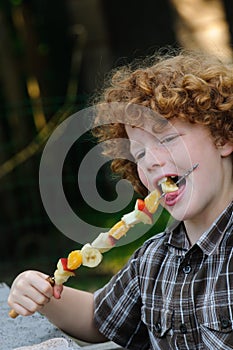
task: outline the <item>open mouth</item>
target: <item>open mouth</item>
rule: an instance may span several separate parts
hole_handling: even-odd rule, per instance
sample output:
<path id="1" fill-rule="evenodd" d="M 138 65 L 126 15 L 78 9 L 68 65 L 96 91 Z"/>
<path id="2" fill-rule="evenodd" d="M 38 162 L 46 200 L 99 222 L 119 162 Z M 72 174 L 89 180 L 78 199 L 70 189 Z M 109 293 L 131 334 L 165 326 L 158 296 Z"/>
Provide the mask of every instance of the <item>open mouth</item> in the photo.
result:
<path id="1" fill-rule="evenodd" d="M 158 186 L 161 192 L 164 193 L 169 193 L 178 191 L 180 187 L 185 185 L 186 181 L 185 178 L 180 177 L 182 176 L 173 175 L 171 176 L 166 176 L 162 178 L 158 181 Z"/>
<path id="2" fill-rule="evenodd" d="M 165 202 L 168 206 L 172 206 L 176 204 L 182 196 L 185 190 L 186 186 L 186 177 L 188 177 L 199 165 L 199 163 L 196 163 L 181 176 L 179 176 L 175 174 L 168 175 L 163 177 L 158 180 L 157 185 L 160 190 L 161 194 L 159 199 L 160 199 L 165 196 Z"/>

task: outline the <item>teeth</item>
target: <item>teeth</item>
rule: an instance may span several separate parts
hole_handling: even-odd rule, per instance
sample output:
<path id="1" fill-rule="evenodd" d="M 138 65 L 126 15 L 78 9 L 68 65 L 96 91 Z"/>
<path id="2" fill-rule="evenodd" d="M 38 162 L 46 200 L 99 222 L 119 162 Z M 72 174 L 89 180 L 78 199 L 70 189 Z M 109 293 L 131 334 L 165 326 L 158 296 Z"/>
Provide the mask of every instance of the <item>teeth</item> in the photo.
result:
<path id="1" fill-rule="evenodd" d="M 168 182 L 170 182 L 169 179 L 173 179 L 172 180 L 176 179 L 175 183 L 178 179 L 178 176 L 176 175 L 172 175 L 168 177 L 164 177 L 159 180 L 157 184 L 159 185 L 157 186 L 160 186 L 165 183 Z"/>

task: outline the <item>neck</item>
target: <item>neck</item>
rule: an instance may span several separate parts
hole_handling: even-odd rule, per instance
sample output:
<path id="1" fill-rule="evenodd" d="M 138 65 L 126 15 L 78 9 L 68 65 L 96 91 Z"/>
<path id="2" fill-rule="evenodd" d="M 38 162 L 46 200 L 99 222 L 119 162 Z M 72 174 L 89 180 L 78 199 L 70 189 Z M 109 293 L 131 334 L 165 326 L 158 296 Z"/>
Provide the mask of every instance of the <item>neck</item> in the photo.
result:
<path id="1" fill-rule="evenodd" d="M 211 225 L 203 222 L 200 225 L 199 221 L 198 223 L 196 223 L 193 221 L 185 221 L 184 223 L 186 230 L 188 239 L 189 239 L 191 246 L 193 246 L 199 239 L 202 235 Z"/>
<path id="2" fill-rule="evenodd" d="M 209 229 L 214 222 L 221 214 L 224 210 L 231 202 L 233 197 L 230 198 L 223 203 L 217 207 L 216 206 L 214 207 L 206 213 L 205 212 L 201 213 L 199 217 L 191 220 L 185 220 L 184 223 L 186 229 L 187 235 L 191 245 L 194 245 L 202 235 L 203 233 Z"/>

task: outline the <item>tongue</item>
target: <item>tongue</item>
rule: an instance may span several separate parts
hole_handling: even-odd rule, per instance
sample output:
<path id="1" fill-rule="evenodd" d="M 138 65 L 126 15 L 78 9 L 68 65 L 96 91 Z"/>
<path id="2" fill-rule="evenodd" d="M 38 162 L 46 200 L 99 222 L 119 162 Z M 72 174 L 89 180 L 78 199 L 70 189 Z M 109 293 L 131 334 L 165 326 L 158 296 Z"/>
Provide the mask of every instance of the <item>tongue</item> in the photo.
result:
<path id="1" fill-rule="evenodd" d="M 175 204 L 176 202 L 176 198 L 177 198 L 179 194 L 179 190 L 172 192 L 166 194 L 165 197 L 165 201 L 167 205 L 171 205 L 170 206 Z"/>

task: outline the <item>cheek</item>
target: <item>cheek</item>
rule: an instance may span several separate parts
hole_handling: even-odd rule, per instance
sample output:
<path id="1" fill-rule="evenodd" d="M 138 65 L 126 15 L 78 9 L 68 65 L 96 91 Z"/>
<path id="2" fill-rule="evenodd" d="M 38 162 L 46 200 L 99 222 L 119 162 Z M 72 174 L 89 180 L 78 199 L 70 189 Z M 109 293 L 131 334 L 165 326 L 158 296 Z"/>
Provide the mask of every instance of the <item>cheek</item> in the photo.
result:
<path id="1" fill-rule="evenodd" d="M 138 175 L 139 177 L 144 186 L 148 189 L 149 189 L 149 182 L 147 177 L 143 170 L 139 166 L 137 167 Z"/>

